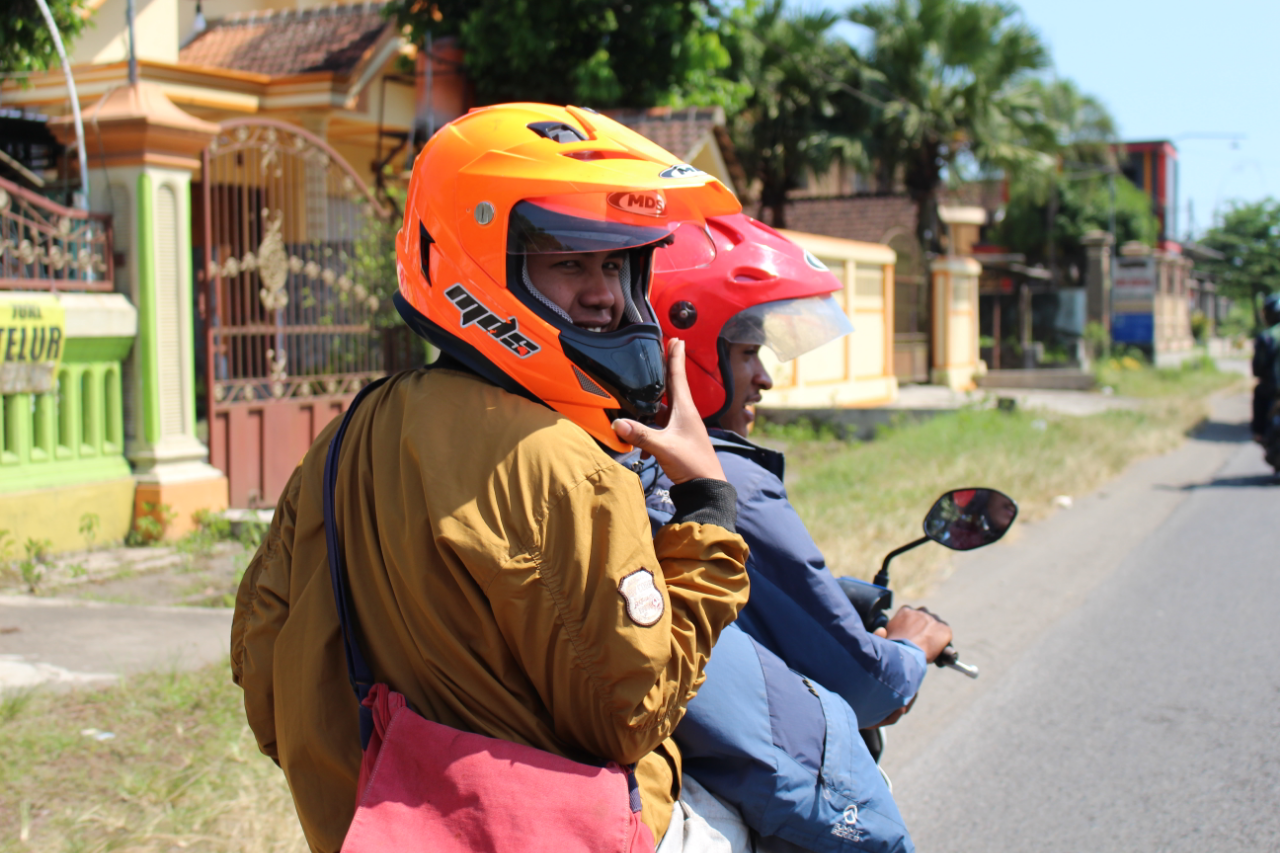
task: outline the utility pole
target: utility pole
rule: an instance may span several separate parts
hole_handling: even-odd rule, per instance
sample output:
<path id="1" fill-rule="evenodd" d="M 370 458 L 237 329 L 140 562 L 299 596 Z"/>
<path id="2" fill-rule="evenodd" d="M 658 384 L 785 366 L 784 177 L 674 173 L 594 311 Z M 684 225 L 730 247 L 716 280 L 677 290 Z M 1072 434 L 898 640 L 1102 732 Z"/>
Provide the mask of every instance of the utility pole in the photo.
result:
<path id="1" fill-rule="evenodd" d="M 135 18 L 135 0 L 126 0 L 126 13 L 129 42 L 128 81 L 130 86 L 135 86 L 139 81 L 139 76 L 136 51 Z"/>
<path id="2" fill-rule="evenodd" d="M 427 119 L 428 123 L 427 138 L 428 142 L 434 135 L 435 130 L 434 113 L 434 93 L 433 86 L 434 64 L 433 41 L 433 32 L 429 29 L 426 36 L 426 49 L 427 57 L 426 80 L 428 107 L 428 114 Z"/>
<path id="3" fill-rule="evenodd" d="M 89 211 L 89 187 L 86 146 L 78 95 L 74 80 L 61 36 L 46 0 L 36 0 L 49 30 L 62 66 L 66 80 L 72 109 L 77 140 L 78 157 L 81 185 L 80 192 L 75 194 L 75 204 L 79 209 Z"/>
<path id="4" fill-rule="evenodd" d="M 427 133 L 426 138 L 428 142 L 435 132 L 434 121 L 434 104 L 433 81 L 434 64 L 433 45 L 433 32 L 429 29 L 426 34 L 424 51 L 425 55 L 425 78 L 427 122 Z M 406 158 L 404 171 L 412 171 L 415 155 L 417 126 L 421 104 L 416 103 L 407 144 Z"/>
<path id="5" fill-rule="evenodd" d="M 1112 236 L 1113 246 L 1116 245 L 1116 201 L 1115 172 L 1113 168 L 1108 174 L 1110 202 L 1109 213 L 1109 232 Z"/>
<path id="6" fill-rule="evenodd" d="M 1047 213 L 1047 228 L 1046 232 L 1048 247 L 1048 261 L 1051 277 L 1050 281 L 1053 288 L 1057 288 L 1059 283 L 1056 237 L 1056 220 L 1058 213 L 1059 201 L 1058 185 L 1056 179 L 1050 190 L 1050 195 Z"/>

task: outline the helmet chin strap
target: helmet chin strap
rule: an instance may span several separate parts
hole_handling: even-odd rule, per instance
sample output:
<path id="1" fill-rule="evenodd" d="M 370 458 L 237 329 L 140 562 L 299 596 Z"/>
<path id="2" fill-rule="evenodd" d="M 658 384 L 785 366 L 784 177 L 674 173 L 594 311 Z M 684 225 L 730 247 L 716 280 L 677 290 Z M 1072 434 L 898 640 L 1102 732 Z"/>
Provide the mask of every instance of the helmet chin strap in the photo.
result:
<path id="1" fill-rule="evenodd" d="M 623 256 L 619 277 L 624 303 L 624 316 L 631 323 L 642 323 L 643 319 L 633 300 L 632 293 L 630 253 Z M 542 304 L 572 326 L 573 322 L 568 313 L 545 296 L 533 283 L 528 271 L 527 256 L 523 256 L 521 272 L 523 283 L 532 295 Z"/>

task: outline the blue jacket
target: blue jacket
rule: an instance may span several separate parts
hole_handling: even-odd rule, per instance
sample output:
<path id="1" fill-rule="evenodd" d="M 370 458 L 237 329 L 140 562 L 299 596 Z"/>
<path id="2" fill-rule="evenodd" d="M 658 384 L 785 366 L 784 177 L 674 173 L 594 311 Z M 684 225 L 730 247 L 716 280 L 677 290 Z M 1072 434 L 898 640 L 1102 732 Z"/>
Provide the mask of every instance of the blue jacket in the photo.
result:
<path id="1" fill-rule="evenodd" d="M 736 487 L 738 498 L 737 531 L 751 547 L 747 568 L 751 586 L 749 602 L 735 623 L 759 643 L 780 657 L 786 665 L 842 697 L 855 711 L 863 727 L 873 725 L 907 704 L 917 692 L 928 667 L 922 650 L 911 642 L 886 640 L 868 633 L 789 500 L 783 485 L 784 455 L 755 445 L 731 432 L 710 430 L 726 479 Z M 674 509 L 666 495 L 671 483 L 654 464 L 640 471 L 652 520 L 657 525 L 669 518 Z"/>
<path id="2" fill-rule="evenodd" d="M 1258 435 L 1265 435 L 1268 431 L 1268 418 L 1276 397 L 1277 389 L 1280 384 L 1280 323 L 1263 331 L 1255 338 L 1252 365 L 1253 375 L 1259 379 L 1253 391 L 1253 412 L 1251 422 L 1251 431 Z"/>
<path id="3" fill-rule="evenodd" d="M 747 824 L 762 836 L 776 836 L 815 853 L 862 851 L 881 853 L 912 853 L 914 847 L 891 795 L 858 730 L 857 717 L 841 698 L 786 668 L 785 663 L 733 624 L 724 629 L 706 666 L 706 679 L 674 734 L 682 754 L 683 771 L 741 811 Z"/>
<path id="4" fill-rule="evenodd" d="M 738 492 L 738 530 L 752 548 L 747 568 L 751 583 L 750 601 L 735 623 L 722 632 L 709 661 L 704 682 L 675 733 L 686 772 L 718 796 L 737 807 L 750 827 L 763 836 L 777 836 L 812 851 L 914 851 L 890 793 L 856 729 L 877 722 L 913 697 L 927 668 L 922 651 L 912 644 L 892 642 L 868 634 L 788 500 L 782 484 L 783 456 L 716 429 L 711 435 L 727 478 Z M 671 484 L 653 462 L 640 463 L 638 455 L 619 460 L 640 473 L 652 522 L 659 527 L 675 512 L 667 494 Z"/>

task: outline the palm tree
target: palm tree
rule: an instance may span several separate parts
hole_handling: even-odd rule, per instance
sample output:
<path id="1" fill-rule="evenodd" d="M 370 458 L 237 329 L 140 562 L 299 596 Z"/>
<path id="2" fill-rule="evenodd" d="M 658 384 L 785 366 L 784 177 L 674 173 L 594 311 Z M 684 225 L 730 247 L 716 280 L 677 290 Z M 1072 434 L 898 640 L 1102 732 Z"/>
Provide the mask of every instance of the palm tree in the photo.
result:
<path id="1" fill-rule="evenodd" d="M 759 217 L 767 210 L 771 225 L 785 228 L 787 193 L 798 187 L 805 173 L 822 173 L 836 156 L 857 157 L 856 132 L 866 113 L 851 96 L 848 81 L 840 77 L 856 73 L 856 55 L 848 44 L 831 36 L 830 29 L 839 18 L 831 11 L 787 12 L 782 0 L 770 0 L 737 24 L 737 40 L 729 46 L 734 60 L 730 73 L 749 86 L 742 108 L 731 118 L 732 136 L 745 172 L 759 190 Z"/>
<path id="2" fill-rule="evenodd" d="M 1085 94 L 1069 79 L 1056 79 L 1051 81 L 1035 80 L 1031 83 L 1032 97 L 1039 101 L 1043 118 L 1054 133 L 1054 152 L 1064 166 L 1087 164 L 1093 166 L 1115 166 L 1119 139 L 1115 121 L 1102 103 L 1093 96 Z"/>
<path id="3" fill-rule="evenodd" d="M 886 191 L 900 176 L 917 206 L 917 235 L 925 249 L 938 250 L 937 196 L 945 178 L 971 167 L 1014 174 L 1046 172 L 1053 166 L 1054 131 L 1044 118 L 1032 75 L 1049 64 L 1048 50 L 1011 5 L 985 0 L 886 0 L 851 10 L 849 19 L 874 31 L 874 40 L 866 59 L 868 89 L 885 103 L 869 133 L 868 154 L 875 164 L 878 187 Z"/>
<path id="4" fill-rule="evenodd" d="M 1027 254 L 1045 258 L 1055 281 L 1060 279 L 1060 250 L 1071 260 L 1084 252 L 1078 243 L 1086 222 L 1096 225 L 1091 207 L 1096 207 L 1106 194 L 1102 190 L 1109 180 L 1110 216 L 1105 222 L 1114 223 L 1116 216 L 1116 179 L 1120 146 L 1115 121 L 1099 100 L 1083 93 L 1068 78 L 1048 81 L 1036 80 L 1031 83 L 1031 96 L 1038 100 L 1045 127 L 1053 134 L 1044 149 L 1054 157 L 1054 169 L 1020 176 L 1011 189 L 1010 210 L 1032 204 L 1039 206 L 1044 225 L 1045 243 Z"/>

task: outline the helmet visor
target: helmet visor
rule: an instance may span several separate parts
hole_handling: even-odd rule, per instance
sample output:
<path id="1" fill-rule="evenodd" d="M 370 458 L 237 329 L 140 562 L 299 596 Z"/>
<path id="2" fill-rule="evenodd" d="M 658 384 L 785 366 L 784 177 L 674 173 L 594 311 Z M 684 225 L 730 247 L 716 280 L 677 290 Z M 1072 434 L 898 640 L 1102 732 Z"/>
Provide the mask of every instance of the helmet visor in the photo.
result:
<path id="1" fill-rule="evenodd" d="M 701 223 L 701 216 L 692 210 L 684 211 L 659 191 L 590 193 L 529 199 L 515 203 L 510 215 L 507 239 L 508 254 L 559 254 L 620 251 L 673 240 L 673 235 L 692 232 L 694 236 L 681 239 L 690 246 L 683 254 L 694 265 L 705 265 L 715 258 L 715 248 Z"/>
<path id="2" fill-rule="evenodd" d="M 848 318 L 831 296 L 816 296 L 763 303 L 746 309 L 733 316 L 722 329 L 720 337 L 731 343 L 767 346 L 774 352 L 780 361 L 789 361 L 852 332 L 853 328 Z"/>

